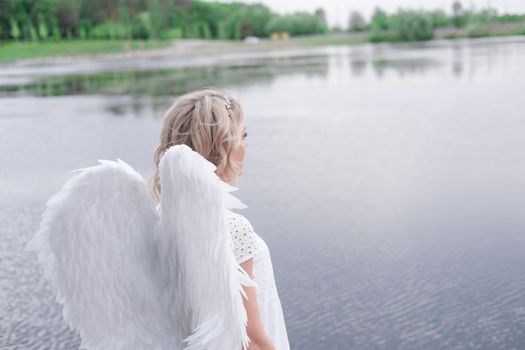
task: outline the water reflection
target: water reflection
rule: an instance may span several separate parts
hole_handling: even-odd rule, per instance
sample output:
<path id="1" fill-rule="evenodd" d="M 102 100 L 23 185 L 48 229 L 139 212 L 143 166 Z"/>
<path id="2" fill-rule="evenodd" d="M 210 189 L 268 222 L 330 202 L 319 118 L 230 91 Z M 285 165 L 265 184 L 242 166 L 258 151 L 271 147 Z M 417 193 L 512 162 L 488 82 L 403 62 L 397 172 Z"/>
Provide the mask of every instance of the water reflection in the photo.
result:
<path id="1" fill-rule="evenodd" d="M 8 97 L 25 96 L 39 96 L 96 95 L 121 95 L 176 96 L 187 91 L 207 86 L 221 86 L 227 84 L 234 84 L 239 86 L 256 83 L 262 85 L 271 83 L 275 77 L 297 73 L 305 74 L 307 76 L 325 76 L 327 71 L 328 55 L 305 57 L 297 59 L 282 58 L 253 60 L 245 64 L 226 65 L 222 66 L 184 67 L 172 69 L 150 70 L 119 70 L 86 75 L 84 74 L 51 76 L 38 79 L 31 83 L 12 85 L 0 85 L 0 96 Z"/>
<path id="2" fill-rule="evenodd" d="M 372 66 L 376 75 L 380 78 L 384 75 L 386 71 L 391 70 L 395 71 L 401 78 L 407 75 L 421 74 L 429 71 L 434 68 L 439 68 L 444 64 L 437 61 L 431 59 L 425 58 L 407 58 L 405 59 L 393 59 L 389 60 L 385 59 L 380 59 L 372 61 Z"/>
<path id="3" fill-rule="evenodd" d="M 350 60 L 350 66 L 352 74 L 355 77 L 359 77 L 363 75 L 367 69 L 368 61 L 362 59 L 356 58 Z"/>
<path id="4" fill-rule="evenodd" d="M 462 75 L 464 68 L 464 46 L 458 43 L 454 43 L 451 47 L 452 51 L 452 69 L 453 73 L 456 77 L 460 77 Z"/>
<path id="5" fill-rule="evenodd" d="M 118 69 L 114 66 L 100 66 L 100 72 L 54 74 L 55 69 L 49 69 L 49 73 L 39 71 L 36 67 L 23 74 L 12 74 L 8 66 L 0 74 L 0 97 L 90 95 L 175 96 L 187 91 L 208 86 L 221 86 L 227 84 L 241 86 L 253 84 L 270 84 L 279 76 L 299 74 L 309 77 L 326 77 L 329 73 L 329 61 L 335 58 L 349 63 L 351 76 L 355 79 L 361 79 L 371 68 L 377 79 L 382 79 L 387 72 L 391 71 L 401 78 L 424 74 L 449 67 L 453 75 L 460 78 L 466 71 L 471 78 L 480 69 L 490 72 L 492 66 L 514 53 L 505 43 L 520 40 L 513 37 L 502 42 L 480 41 L 456 41 L 443 43 L 380 45 L 366 45 L 350 47 L 335 47 L 325 51 L 316 50 L 263 57 L 241 57 L 223 63 L 207 64 L 200 66 L 184 66 L 180 64 L 174 68 L 156 68 L 151 62 L 143 69 L 134 68 L 130 69 Z M 482 55 L 483 60 L 476 59 Z"/>

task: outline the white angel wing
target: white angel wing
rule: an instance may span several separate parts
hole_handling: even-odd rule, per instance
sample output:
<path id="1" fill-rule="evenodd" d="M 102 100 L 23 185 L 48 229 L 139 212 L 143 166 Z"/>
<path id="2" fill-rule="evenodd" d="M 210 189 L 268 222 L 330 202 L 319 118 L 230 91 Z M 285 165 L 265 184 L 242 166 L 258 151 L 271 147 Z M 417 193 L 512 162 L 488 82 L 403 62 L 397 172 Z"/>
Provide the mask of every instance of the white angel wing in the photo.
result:
<path id="1" fill-rule="evenodd" d="M 229 193 L 236 189 L 221 181 L 215 173 L 216 167 L 199 154 L 185 145 L 176 145 L 167 150 L 160 162 L 162 241 L 159 245 L 161 254 L 169 262 L 161 265 L 169 269 L 163 274 L 173 276 L 166 291 L 176 290 L 177 301 L 170 309 L 171 318 L 181 314 L 189 315 L 184 324 L 179 323 L 180 331 L 179 336 L 184 338 L 187 350 L 204 349 L 233 349 L 246 348 L 249 340 L 246 331 L 247 317 L 241 294 L 246 297 L 241 284 L 254 287 L 255 284 L 236 262 L 232 251 L 233 243 L 227 226 L 226 215 L 229 209 L 246 207 L 240 201 Z"/>
<path id="2" fill-rule="evenodd" d="M 71 178 L 60 191 L 49 200 L 39 230 L 25 249 L 38 251 L 39 261 L 43 264 L 46 277 L 50 280 L 58 302 L 63 305 L 63 316 L 70 326 L 79 332 L 82 342 L 81 347 L 88 349 L 172 349 L 177 342 L 172 322 L 159 302 L 160 295 L 156 241 L 160 228 L 158 214 L 152 201 L 148 194 L 145 182 L 130 166 L 120 160 L 116 162 L 103 160 L 97 166 L 75 170 L 80 173 Z"/>
<path id="3" fill-rule="evenodd" d="M 70 326 L 79 332 L 82 342 L 81 347 L 90 350 L 139 350 L 146 349 L 172 350 L 245 349 L 249 340 L 246 333 L 247 315 L 242 301 L 243 285 L 252 286 L 256 285 L 235 261 L 231 236 L 228 230 L 226 216 L 228 209 L 245 207 L 240 201 L 228 193 L 236 189 L 219 180 L 215 172 L 215 166 L 185 144 L 170 147 L 163 157 L 160 165 L 161 193 L 160 216 L 156 209 L 142 177 L 123 161 L 100 161 L 100 165 L 79 170 L 47 204 L 39 230 L 25 248 L 36 251 L 53 288 L 58 302 L 63 305 L 63 316 Z"/>

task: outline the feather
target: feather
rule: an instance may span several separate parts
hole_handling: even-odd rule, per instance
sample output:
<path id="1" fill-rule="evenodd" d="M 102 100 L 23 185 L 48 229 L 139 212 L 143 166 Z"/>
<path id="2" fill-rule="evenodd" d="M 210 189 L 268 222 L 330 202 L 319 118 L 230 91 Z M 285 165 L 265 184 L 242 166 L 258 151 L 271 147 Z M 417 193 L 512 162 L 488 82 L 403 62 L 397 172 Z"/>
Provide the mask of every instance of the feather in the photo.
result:
<path id="1" fill-rule="evenodd" d="M 229 210 L 247 207 L 231 193 L 237 189 L 221 181 L 215 173 L 216 167 L 186 145 L 176 145 L 167 150 L 160 163 L 161 200 L 157 210 L 143 178 L 121 159 L 116 161 L 99 160 L 99 165 L 72 170 L 73 175 L 58 193 L 49 199 L 38 231 L 25 249 L 38 252 L 38 259 L 44 269 L 44 274 L 52 286 L 57 302 L 63 305 L 63 315 L 66 322 L 79 333 L 82 341 L 81 347 L 87 349 L 142 349 L 179 350 L 232 349 L 247 348 L 249 340 L 246 331 L 247 316 L 241 298 L 246 296 L 242 286 L 257 286 L 235 260 L 226 219 Z"/>
<path id="2" fill-rule="evenodd" d="M 185 349 L 237 349 L 241 343 L 245 346 L 249 340 L 246 333 L 246 325 L 247 317 L 242 300 L 240 283 L 254 287 L 255 284 L 237 264 L 233 255 L 231 237 L 228 230 L 226 220 L 227 210 L 245 206 L 228 192 L 235 189 L 224 184 L 215 173 L 216 167 L 186 145 L 177 145 L 168 149 L 160 162 L 159 168 L 161 181 L 161 204 L 162 246 L 170 250 L 162 250 L 166 259 L 178 257 L 177 279 L 167 290 L 175 290 L 180 299 L 178 304 L 171 311 L 173 315 L 188 313 L 187 323 L 182 327 L 184 331 L 181 335 L 186 345 Z M 175 262 L 164 266 L 175 266 Z"/>

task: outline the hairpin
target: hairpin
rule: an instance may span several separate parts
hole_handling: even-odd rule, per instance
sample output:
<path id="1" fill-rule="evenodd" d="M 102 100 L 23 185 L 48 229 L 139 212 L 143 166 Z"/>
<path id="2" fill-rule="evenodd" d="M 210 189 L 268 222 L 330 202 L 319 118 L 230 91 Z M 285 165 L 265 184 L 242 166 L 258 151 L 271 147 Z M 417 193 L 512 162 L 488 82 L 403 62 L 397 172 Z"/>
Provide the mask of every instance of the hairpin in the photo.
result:
<path id="1" fill-rule="evenodd" d="M 226 109 L 230 110 L 232 109 L 231 102 L 229 97 L 224 97 L 225 101 L 225 105 Z"/>

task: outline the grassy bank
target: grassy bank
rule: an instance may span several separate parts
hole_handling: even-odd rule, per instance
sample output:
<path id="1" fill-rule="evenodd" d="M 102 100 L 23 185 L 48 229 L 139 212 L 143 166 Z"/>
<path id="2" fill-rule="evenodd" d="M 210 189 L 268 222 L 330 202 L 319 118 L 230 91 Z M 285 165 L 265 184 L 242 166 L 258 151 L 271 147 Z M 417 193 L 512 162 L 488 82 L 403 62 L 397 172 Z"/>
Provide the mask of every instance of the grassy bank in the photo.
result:
<path id="1" fill-rule="evenodd" d="M 443 38 L 448 39 L 457 39 L 470 38 L 489 37 L 508 36 L 521 35 L 525 35 L 525 23 L 521 24 L 515 25 L 514 26 L 504 25 L 497 26 L 479 25 L 473 25 L 469 26 L 462 30 L 459 30 L 453 33 L 449 33 L 443 36 Z"/>
<path id="2" fill-rule="evenodd" d="M 144 50 L 164 48 L 170 45 L 172 41 L 133 40 L 62 40 L 64 41 L 42 42 L 8 42 L 0 43 L 0 62 L 5 63 L 23 59 L 66 56 L 85 56 L 115 53 L 122 53 L 140 50 Z"/>
<path id="3" fill-rule="evenodd" d="M 133 40 L 129 41 L 123 40 L 66 40 L 50 42 L 0 42 L 0 63 L 8 63 L 16 61 L 43 58 L 84 56 L 92 56 L 108 54 L 123 54 L 127 52 L 140 52 L 155 49 L 163 49 L 175 44 L 183 45 L 189 40 L 181 39 L 176 41 L 166 40 L 155 41 L 151 40 Z M 343 33 L 339 34 L 311 35 L 293 37 L 288 40 L 274 41 L 267 39 L 263 39 L 256 45 L 234 40 L 198 40 L 199 44 L 193 45 L 185 51 L 206 52 L 214 51 L 219 52 L 256 51 L 260 50 L 288 48 L 310 46 L 341 45 L 347 45 L 364 43 L 369 41 L 369 34 L 356 34 Z"/>
<path id="4" fill-rule="evenodd" d="M 364 43 L 369 42 L 370 35 L 367 33 L 341 33 L 339 34 L 331 34 L 319 35 L 303 36 L 293 37 L 287 41 L 281 42 L 280 41 L 281 45 L 300 46 L 316 46 L 339 45 L 345 45 L 360 44 Z M 279 45 L 279 42 L 278 42 L 273 45 Z"/>
<path id="5" fill-rule="evenodd" d="M 443 27 L 435 28 L 420 40 L 444 39 L 459 39 L 474 38 L 489 37 L 506 36 L 525 35 L 525 22 L 519 22 L 517 23 L 489 24 L 471 23 L 462 28 L 448 27 Z M 371 42 L 396 42 L 417 41 L 419 40 L 407 40 L 394 31 L 381 31 L 379 32 L 371 32 L 369 38 Z"/>
<path id="6" fill-rule="evenodd" d="M 171 46 L 178 48 L 177 52 L 184 53 L 205 54 L 227 52 L 250 52 L 285 49 L 312 46 L 345 45 L 360 44 L 370 42 L 404 42 L 397 37 L 385 31 L 379 35 L 368 32 L 360 33 L 334 33 L 319 35 L 309 35 L 292 37 L 288 40 L 273 41 L 268 39 L 263 39 L 257 44 L 252 44 L 237 40 L 163 40 L 66 40 L 50 42 L 0 42 L 0 63 L 8 63 L 23 60 L 40 59 L 53 60 L 53 57 L 72 57 L 77 56 L 81 57 L 111 54 L 125 54 L 129 52 L 146 53 L 150 50 L 167 48 Z M 515 35 L 525 35 L 525 26 L 488 26 L 470 27 L 462 29 L 448 28 L 436 29 L 432 39 L 455 39 Z"/>

